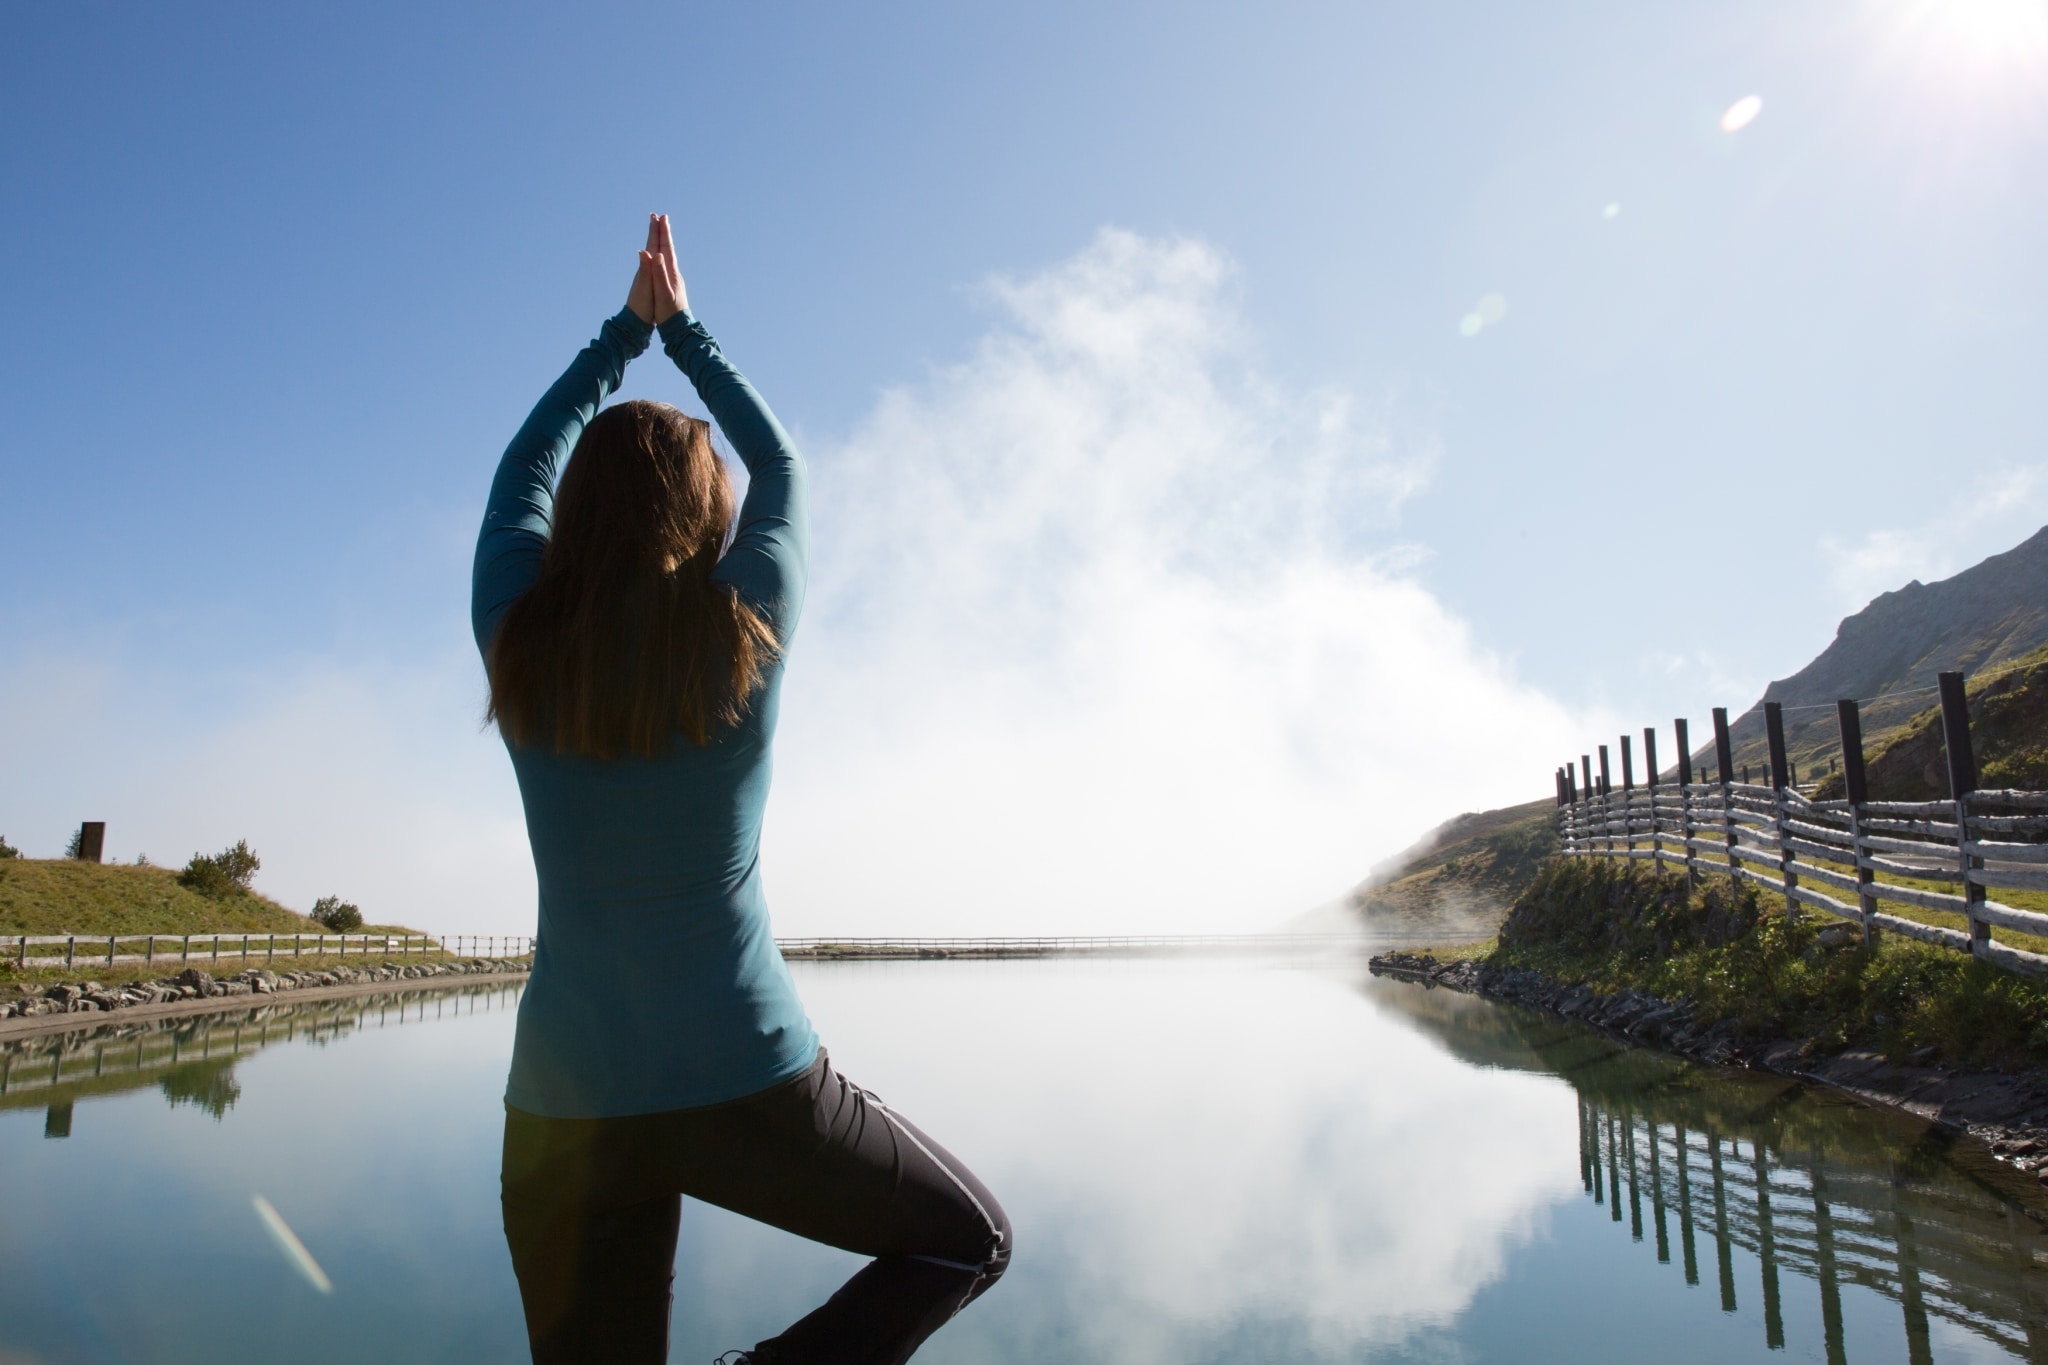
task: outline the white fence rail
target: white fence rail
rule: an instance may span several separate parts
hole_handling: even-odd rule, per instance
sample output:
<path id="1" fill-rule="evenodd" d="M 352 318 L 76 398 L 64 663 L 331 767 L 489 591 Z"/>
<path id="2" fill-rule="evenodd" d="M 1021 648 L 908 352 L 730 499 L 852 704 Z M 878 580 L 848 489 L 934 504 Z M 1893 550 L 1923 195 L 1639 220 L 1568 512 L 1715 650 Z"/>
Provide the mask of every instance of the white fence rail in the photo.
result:
<path id="1" fill-rule="evenodd" d="M 1680 756 L 1675 781 L 1659 779 L 1653 730 L 1644 731 L 1647 782 L 1635 783 L 1630 736 L 1621 738 L 1622 787 L 1613 788 L 1606 745 L 1595 776 L 1589 755 L 1558 771 L 1559 833 L 1564 854 L 1643 860 L 1682 869 L 1691 877 L 1712 871 L 1785 896 L 1789 916 L 1810 909 L 1859 923 L 1867 941 L 1883 930 L 1966 953 L 2016 972 L 2048 976 L 2048 956 L 1998 942 L 1995 928 L 2048 938 L 2048 915 L 1991 898 L 1996 891 L 2048 892 L 2048 791 L 1977 790 L 1961 673 L 1939 675 L 1951 797 L 1932 801 L 1869 800 L 1856 702 L 1839 702 L 1845 798 L 1817 801 L 1788 782 L 1781 708 L 1765 702 L 1771 785 L 1733 782 L 1726 710 L 1714 710 L 1717 781 L 1694 780 L 1684 721 L 1676 722 Z M 1882 910 L 1885 904 L 1958 915 L 1965 927 L 1930 924 Z"/>
<path id="2" fill-rule="evenodd" d="M 513 958 L 531 955 L 534 939 L 528 936 L 459 936 L 356 934 L 345 935 L 238 933 L 205 934 L 89 935 L 14 935 L 0 940 L 20 968 L 134 964 L 177 964 L 291 960 L 306 957 L 452 958 Z M 61 953 L 36 953 L 38 949 L 61 948 Z"/>

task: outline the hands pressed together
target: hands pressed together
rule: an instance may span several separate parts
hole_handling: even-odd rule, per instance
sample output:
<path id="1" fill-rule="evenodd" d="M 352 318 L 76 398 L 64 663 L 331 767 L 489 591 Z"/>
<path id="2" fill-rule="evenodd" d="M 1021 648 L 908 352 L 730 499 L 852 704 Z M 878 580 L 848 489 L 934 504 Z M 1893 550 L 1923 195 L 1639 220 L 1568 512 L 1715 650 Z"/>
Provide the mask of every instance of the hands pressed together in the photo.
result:
<path id="1" fill-rule="evenodd" d="M 634 314 L 647 323 L 658 325 L 688 307 L 685 285 L 676 262 L 669 220 L 666 215 L 650 215 L 646 247 L 639 252 L 639 267 L 629 291 L 627 305 Z"/>

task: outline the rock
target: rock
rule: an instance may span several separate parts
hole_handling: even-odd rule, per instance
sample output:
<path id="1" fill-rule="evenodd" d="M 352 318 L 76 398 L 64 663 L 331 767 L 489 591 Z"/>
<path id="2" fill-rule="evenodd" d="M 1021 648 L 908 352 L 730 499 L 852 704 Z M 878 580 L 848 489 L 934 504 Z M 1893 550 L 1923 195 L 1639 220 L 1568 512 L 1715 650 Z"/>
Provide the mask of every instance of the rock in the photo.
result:
<path id="1" fill-rule="evenodd" d="M 192 989 L 196 996 L 210 996 L 213 992 L 214 979 L 210 974 L 196 967 L 188 967 L 172 979 L 178 986 Z"/>
<path id="2" fill-rule="evenodd" d="M 1815 946 L 1824 950 L 1833 950 L 1859 944 L 1862 938 L 1862 930 L 1860 926 L 1848 923 L 1833 923 L 1822 927 L 1816 936 Z"/>
<path id="3" fill-rule="evenodd" d="M 45 998 L 67 1006 L 82 997 L 83 991 L 81 987 L 70 984 L 58 984 L 50 987 L 45 991 Z"/>

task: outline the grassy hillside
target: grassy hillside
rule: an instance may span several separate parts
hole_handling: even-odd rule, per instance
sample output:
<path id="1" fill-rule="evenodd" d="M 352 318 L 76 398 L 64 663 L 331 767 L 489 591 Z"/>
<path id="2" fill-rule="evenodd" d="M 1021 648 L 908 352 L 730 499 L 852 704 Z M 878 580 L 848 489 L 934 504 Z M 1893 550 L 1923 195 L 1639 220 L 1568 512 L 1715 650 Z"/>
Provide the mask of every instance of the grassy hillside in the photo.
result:
<path id="1" fill-rule="evenodd" d="M 2048 646 L 1967 682 L 1972 746 L 1979 770 L 1979 786 L 1989 788 L 2048 789 Z M 1926 708 L 1898 727 L 1866 741 L 1866 765 L 1872 798 L 1883 800 L 1923 800 L 1950 796 L 1939 705 Z M 1843 782 L 1838 772 L 1822 783 L 1818 794 L 1825 799 L 1843 796 Z"/>
<path id="2" fill-rule="evenodd" d="M 226 932 L 321 933 L 321 926 L 257 893 L 241 893 L 214 900 L 179 885 L 174 869 L 75 861 L 17 858 L 0 860 L 0 934 L 176 934 Z"/>
<path id="3" fill-rule="evenodd" d="M 1509 910 L 1534 879 L 1541 862 L 1557 850 L 1555 802 L 1549 798 L 1517 806 L 1461 815 L 1439 827 L 1415 846 L 1379 865 L 1350 898 L 1368 932 L 1413 942 L 1450 943 L 1483 939 L 1493 934 Z"/>

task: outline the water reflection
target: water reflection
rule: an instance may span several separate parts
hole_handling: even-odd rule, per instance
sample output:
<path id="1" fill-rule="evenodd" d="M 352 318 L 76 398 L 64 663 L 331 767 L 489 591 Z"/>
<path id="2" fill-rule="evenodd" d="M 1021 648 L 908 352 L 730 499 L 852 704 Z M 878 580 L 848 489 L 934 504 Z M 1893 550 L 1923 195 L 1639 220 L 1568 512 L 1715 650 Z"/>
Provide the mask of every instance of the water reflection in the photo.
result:
<path id="1" fill-rule="evenodd" d="M 1721 1070 L 1622 1047 L 1594 1032 L 1542 1016 L 1403 986 L 1379 996 L 1469 1058 L 1497 1067 L 1547 1071 L 1567 1078 L 1578 1093 L 1578 1178 L 1585 1197 L 1665 1265 L 1675 1262 L 1685 1284 L 1716 1295 L 1721 1311 L 1732 1314 L 1754 1293 L 1766 1348 L 1786 1349 L 1787 1294 L 1810 1294 L 1818 1303 L 1822 1357 L 1832 1365 L 1847 1361 L 1843 1287 L 1858 1286 L 1895 1305 L 1894 1331 L 1912 1365 L 1936 1360 L 1935 1331 L 1944 1322 L 2025 1361 L 2048 1361 L 2048 1216 L 2037 1184 L 1995 1161 L 1980 1147 L 1905 1115 L 1880 1111 L 1776 1077 Z M 1757 1278 L 1746 1286 L 1737 1280 L 1736 1251 L 1753 1258 Z"/>
<path id="2" fill-rule="evenodd" d="M 517 1004 L 522 982 L 424 990 L 408 989 L 299 1002 L 284 1000 L 219 1013 L 121 1023 L 98 1024 L 0 1041 L 0 1111 L 43 1107 L 45 1138 L 70 1138 L 77 1101 L 156 1086 L 173 1108 L 192 1105 L 219 1119 L 234 1107 L 243 1092 L 234 1072 L 237 1062 L 271 1045 L 301 1041 L 320 1046 L 359 1032 L 510 1009 Z"/>
<path id="3" fill-rule="evenodd" d="M 921 1350 L 917 1365 L 1221 1365 L 1225 1362 L 1533 1362 L 1958 1361 L 2046 1360 L 2040 1191 L 1969 1142 L 1947 1143 L 1924 1124 L 1761 1076 L 1716 1071 L 1625 1049 L 1589 1030 L 1473 998 L 1331 970 L 1252 962 L 799 964 L 800 986 L 838 1065 L 916 1120 L 986 1178 L 1017 1224 L 1017 1261 L 1003 1283 Z M 523 1359 L 526 1335 L 499 1214 L 498 1155 L 516 987 L 486 986 L 247 1006 L 231 1014 L 14 1040 L 0 1058 L 0 1360 L 224 1363 L 273 1359 L 280 1340 L 302 1361 Z M 705 1206 L 689 1205 L 677 1249 L 673 1360 L 697 1362 L 761 1337 L 816 1305 L 861 1261 Z"/>
<path id="4" fill-rule="evenodd" d="M 1868 1135 L 1853 1129 L 1823 1135 L 1810 1124 L 1751 1122 L 1745 1137 L 1721 1130 L 1729 1117 L 1711 1104 L 1665 1105 L 1652 1112 L 1626 1100 L 1604 1101 L 1581 1092 L 1581 1176 L 1586 1192 L 1621 1221 L 1619 1190 L 1625 1188 L 1632 1237 L 1643 1240 L 1643 1202 L 1649 1200 L 1658 1261 L 1672 1261 L 1668 1222 L 1677 1223 L 1685 1282 L 1699 1285 L 1698 1237 L 1713 1239 L 1720 1307 L 1734 1313 L 1739 1303 L 1730 1247 L 1748 1250 L 1758 1259 L 1766 1345 L 1784 1347 L 1781 1271 L 1812 1281 L 1819 1299 L 1827 1361 L 1845 1361 L 1841 1299 L 1843 1282 L 1860 1283 L 1899 1305 L 1909 1360 L 1930 1362 L 1929 1315 L 1945 1318 L 2031 1360 L 2044 1358 L 2048 1251 L 2039 1224 L 2014 1202 L 1917 1152 L 1854 1140 Z"/>

